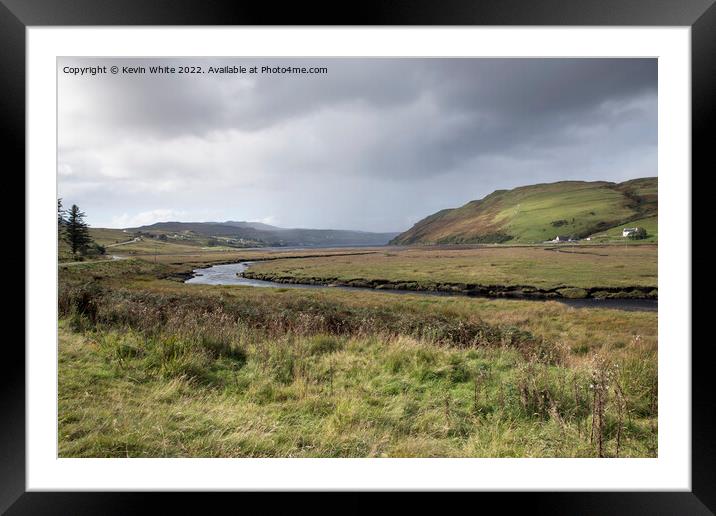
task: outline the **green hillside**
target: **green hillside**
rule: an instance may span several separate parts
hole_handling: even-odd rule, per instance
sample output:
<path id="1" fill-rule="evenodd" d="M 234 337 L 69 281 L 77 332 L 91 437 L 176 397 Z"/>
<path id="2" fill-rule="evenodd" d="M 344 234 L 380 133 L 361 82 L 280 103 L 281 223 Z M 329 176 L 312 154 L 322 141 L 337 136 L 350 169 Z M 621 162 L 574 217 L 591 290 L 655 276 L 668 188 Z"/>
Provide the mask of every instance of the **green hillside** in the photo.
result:
<path id="1" fill-rule="evenodd" d="M 652 217 L 655 225 L 657 210 L 657 178 L 642 178 L 621 183 L 569 181 L 520 187 L 510 190 L 498 190 L 479 200 L 471 201 L 459 208 L 442 210 L 416 223 L 412 228 L 393 239 L 390 244 L 400 245 L 424 244 L 517 243 L 532 243 L 550 240 L 559 235 L 581 238 L 597 234 L 602 234 L 628 223 Z"/>

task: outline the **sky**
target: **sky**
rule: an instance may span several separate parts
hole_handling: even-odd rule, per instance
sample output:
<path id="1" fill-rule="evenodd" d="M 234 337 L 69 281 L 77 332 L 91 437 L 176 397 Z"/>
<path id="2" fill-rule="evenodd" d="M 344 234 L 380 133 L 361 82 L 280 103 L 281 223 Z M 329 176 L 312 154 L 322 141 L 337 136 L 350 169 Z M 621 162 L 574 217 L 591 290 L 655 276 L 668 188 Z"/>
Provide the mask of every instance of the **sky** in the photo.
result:
<path id="1" fill-rule="evenodd" d="M 563 59 L 223 58 L 65 58 L 58 61 L 58 194 L 64 205 L 78 204 L 94 227 L 132 227 L 162 221 L 258 221 L 283 227 L 349 229 L 371 231 L 403 231 L 422 218 L 441 209 L 456 207 L 500 189 L 563 180 L 623 180 L 657 175 L 657 59 Z M 260 72 L 263 67 L 324 67 L 328 72 L 308 74 Z M 199 66 L 204 73 L 150 73 L 149 66 Z M 209 67 L 235 67 L 241 73 L 209 73 Z M 145 67 L 146 73 L 124 73 L 124 67 Z M 94 66 L 106 66 L 106 73 L 87 73 Z M 72 73 L 72 69 L 88 68 L 84 73 Z"/>

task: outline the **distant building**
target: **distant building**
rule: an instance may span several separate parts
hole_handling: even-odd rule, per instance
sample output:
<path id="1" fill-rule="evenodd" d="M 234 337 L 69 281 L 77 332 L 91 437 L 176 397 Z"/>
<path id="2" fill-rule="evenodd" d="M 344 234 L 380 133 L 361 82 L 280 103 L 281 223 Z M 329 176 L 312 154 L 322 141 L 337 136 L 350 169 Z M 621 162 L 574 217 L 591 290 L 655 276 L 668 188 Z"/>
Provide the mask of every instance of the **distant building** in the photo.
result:
<path id="1" fill-rule="evenodd" d="M 564 242 L 571 241 L 571 238 L 567 236 L 556 236 L 553 241 L 554 242 Z"/>
<path id="2" fill-rule="evenodd" d="M 622 234 L 623 237 L 627 237 L 637 232 L 639 228 L 638 227 L 635 227 L 631 228 L 624 228 Z"/>

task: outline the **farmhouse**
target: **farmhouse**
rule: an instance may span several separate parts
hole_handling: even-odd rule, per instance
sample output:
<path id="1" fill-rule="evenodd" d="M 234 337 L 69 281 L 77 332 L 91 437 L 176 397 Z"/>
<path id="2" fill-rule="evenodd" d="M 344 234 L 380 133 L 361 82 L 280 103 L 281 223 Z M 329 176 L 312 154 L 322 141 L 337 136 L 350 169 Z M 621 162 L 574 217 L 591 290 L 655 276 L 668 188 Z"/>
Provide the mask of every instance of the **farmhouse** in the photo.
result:
<path id="1" fill-rule="evenodd" d="M 552 241 L 553 242 L 565 242 L 573 240 L 568 236 L 561 236 L 557 235 Z"/>
<path id="2" fill-rule="evenodd" d="M 627 237 L 637 232 L 639 228 L 638 227 L 635 227 L 631 228 L 624 228 L 622 234 L 623 237 Z"/>

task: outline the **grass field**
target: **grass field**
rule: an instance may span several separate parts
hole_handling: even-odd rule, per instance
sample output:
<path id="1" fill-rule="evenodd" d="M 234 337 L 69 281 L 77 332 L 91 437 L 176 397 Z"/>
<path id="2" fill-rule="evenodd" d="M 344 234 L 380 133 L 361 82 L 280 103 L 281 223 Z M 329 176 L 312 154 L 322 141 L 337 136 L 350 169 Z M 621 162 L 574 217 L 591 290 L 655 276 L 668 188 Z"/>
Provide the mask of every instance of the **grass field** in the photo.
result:
<path id="1" fill-rule="evenodd" d="M 657 248 L 653 246 L 582 246 L 560 247 L 509 247 L 494 246 L 470 249 L 428 248 L 387 249 L 368 255 L 281 260 L 259 263 L 252 266 L 249 273 L 267 277 L 348 281 L 359 280 L 386 280 L 396 282 L 413 282 L 422 287 L 430 287 L 443 282 L 466 284 L 497 285 L 527 285 L 545 289 L 564 287 L 590 288 L 603 287 L 657 287 Z"/>
<path id="2" fill-rule="evenodd" d="M 199 242 L 189 241 L 175 241 L 171 240 L 163 241 L 155 238 L 141 237 L 134 241 L 107 249 L 113 254 L 132 255 L 139 254 L 146 255 L 161 254 L 194 253 L 202 251 L 202 247 Z M 130 239 L 135 238 L 130 235 Z"/>
<path id="3" fill-rule="evenodd" d="M 59 313 L 59 452 L 62 457 L 362 457 L 461 456 L 504 457 L 652 457 L 657 455 L 657 313 L 569 308 L 559 303 L 417 296 L 365 291 L 263 289 L 185 285 L 177 278 L 195 265 L 175 257 L 172 264 L 133 259 L 60 268 Z"/>
<path id="4" fill-rule="evenodd" d="M 134 237 L 130 234 L 125 232 L 121 229 L 101 228 L 89 228 L 90 235 L 94 241 L 101 245 L 106 246 L 128 241 Z"/>

